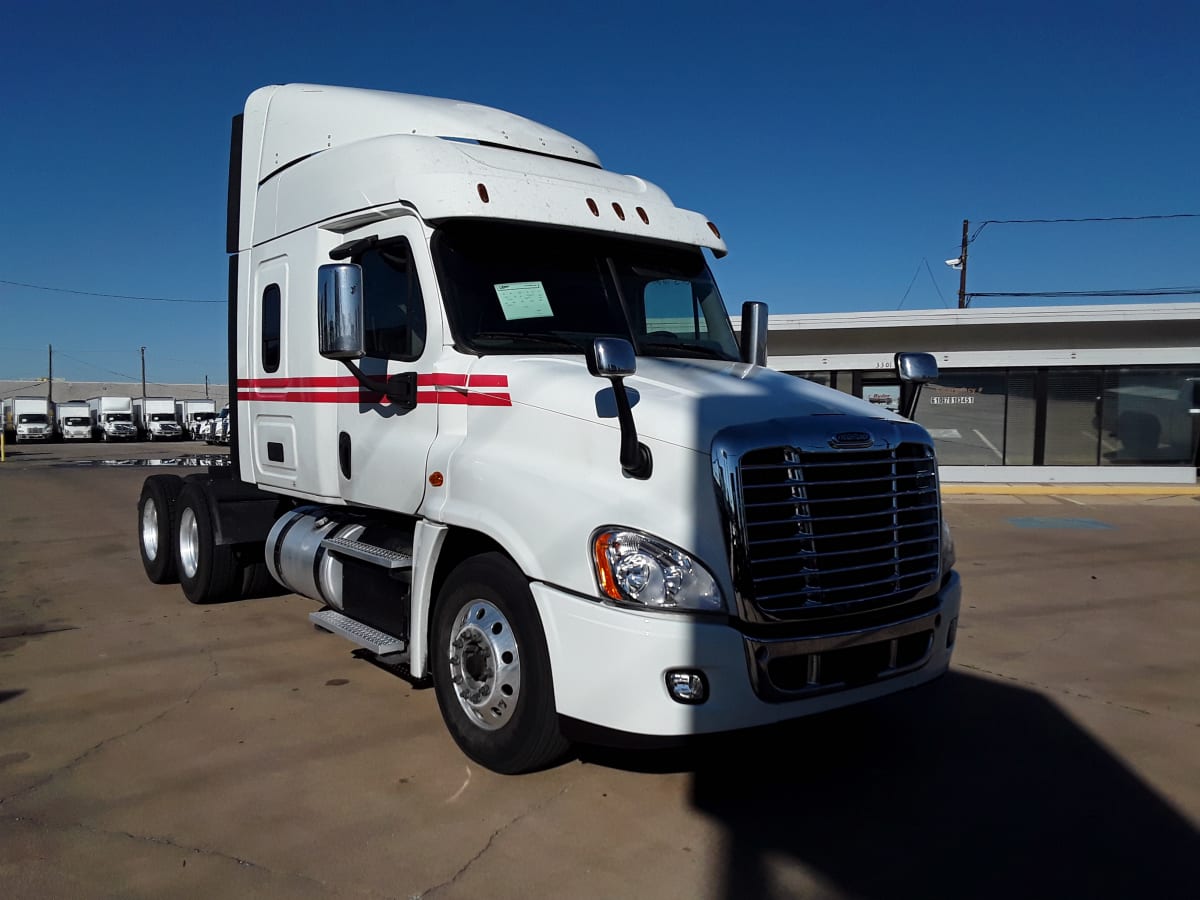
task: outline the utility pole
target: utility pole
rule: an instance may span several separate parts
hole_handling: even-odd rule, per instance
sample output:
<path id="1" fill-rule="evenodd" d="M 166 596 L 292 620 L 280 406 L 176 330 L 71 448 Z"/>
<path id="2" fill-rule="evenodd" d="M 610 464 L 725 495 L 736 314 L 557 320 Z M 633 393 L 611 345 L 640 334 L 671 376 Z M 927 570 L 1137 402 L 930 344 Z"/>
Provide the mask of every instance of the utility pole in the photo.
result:
<path id="1" fill-rule="evenodd" d="M 146 346 L 142 346 L 140 349 L 141 355 L 141 366 L 142 388 L 142 398 L 145 399 L 146 395 L 145 357 Z"/>
<path id="2" fill-rule="evenodd" d="M 48 386 L 47 399 L 48 405 L 53 406 L 53 350 L 52 345 L 48 345 Z"/>
<path id="3" fill-rule="evenodd" d="M 966 293 L 967 263 L 968 247 L 968 237 L 969 221 L 964 219 L 963 222 L 961 251 L 960 260 L 960 282 L 958 294 L 958 308 L 963 309 L 967 308 L 968 304 Z"/>
<path id="4" fill-rule="evenodd" d="M 205 398 L 208 399 L 209 397 L 209 381 L 208 376 L 209 375 L 205 374 Z"/>

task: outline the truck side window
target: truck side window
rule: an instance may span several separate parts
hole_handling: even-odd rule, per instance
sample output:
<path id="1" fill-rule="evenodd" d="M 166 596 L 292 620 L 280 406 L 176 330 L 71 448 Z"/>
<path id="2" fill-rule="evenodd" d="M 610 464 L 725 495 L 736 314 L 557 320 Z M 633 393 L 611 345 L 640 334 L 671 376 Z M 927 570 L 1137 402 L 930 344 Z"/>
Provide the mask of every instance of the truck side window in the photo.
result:
<path id="1" fill-rule="evenodd" d="M 270 284 L 264 290 L 262 302 L 262 359 L 263 369 L 270 374 L 279 369 L 281 345 L 281 292 L 278 284 Z"/>
<path id="2" fill-rule="evenodd" d="M 423 351 L 426 339 L 426 319 L 422 295 L 409 244 L 404 238 L 381 244 L 367 251 L 357 260 L 363 271 L 364 332 L 366 356 L 405 361 L 415 361 Z"/>

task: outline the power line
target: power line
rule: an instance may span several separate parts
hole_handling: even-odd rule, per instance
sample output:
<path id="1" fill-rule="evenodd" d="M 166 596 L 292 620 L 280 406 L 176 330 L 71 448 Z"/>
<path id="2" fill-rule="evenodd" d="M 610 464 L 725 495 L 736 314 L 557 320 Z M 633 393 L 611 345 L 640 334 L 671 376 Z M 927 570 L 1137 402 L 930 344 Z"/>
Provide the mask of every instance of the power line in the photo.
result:
<path id="1" fill-rule="evenodd" d="M 908 296 L 918 276 L 921 269 L 921 264 L 918 263 L 913 275 L 897 307 L 897 311 L 902 307 Z"/>
<path id="2" fill-rule="evenodd" d="M 1143 297 L 1200 295 L 1200 287 L 1168 287 L 1125 290 L 1079 291 L 1019 292 L 1006 292 L 968 293 L 967 298 L 987 298 L 996 297 L 1019 298 L 1056 298 L 1079 297 Z"/>
<path id="3" fill-rule="evenodd" d="M 0 279 L 0 284 L 15 286 L 38 290 L 79 295 L 131 301 L 163 302 L 168 303 L 215 304 L 225 304 L 228 300 L 193 299 L 158 297 L 136 296 L 68 289 Z"/>
<path id="4" fill-rule="evenodd" d="M 947 306 L 945 299 L 930 268 L 927 258 L 923 258 L 923 262 L 931 282 L 933 285 L 944 308 Z"/>
<path id="5" fill-rule="evenodd" d="M 56 355 L 62 356 L 84 365 L 103 372 L 133 381 L 140 380 L 125 373 L 122 373 L 99 366 L 77 358 L 61 351 L 56 351 Z"/>
<path id="6" fill-rule="evenodd" d="M 1180 213 L 1156 215 L 1064 218 L 1019 219 L 1011 220 L 986 220 L 981 222 L 969 238 L 968 243 L 974 242 L 984 228 L 990 224 L 1040 224 L 1083 223 L 1129 221 L 1165 220 L 1192 218 L 1200 218 L 1200 213 Z"/>
<path id="7" fill-rule="evenodd" d="M 11 389 L 4 391 L 2 395 L 6 396 L 14 394 L 20 391 L 45 385 L 45 381 L 39 381 L 27 384 Z"/>

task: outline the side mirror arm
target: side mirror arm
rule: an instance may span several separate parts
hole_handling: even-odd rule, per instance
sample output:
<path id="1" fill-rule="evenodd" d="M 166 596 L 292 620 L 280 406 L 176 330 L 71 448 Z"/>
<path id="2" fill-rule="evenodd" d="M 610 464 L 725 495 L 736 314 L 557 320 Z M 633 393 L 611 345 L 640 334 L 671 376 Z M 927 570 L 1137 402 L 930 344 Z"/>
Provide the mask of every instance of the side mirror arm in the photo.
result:
<path id="1" fill-rule="evenodd" d="M 378 381 L 365 374 L 355 363 L 348 359 L 340 360 L 354 376 L 361 388 L 373 394 L 377 394 L 387 397 L 390 403 L 406 411 L 415 408 L 417 404 L 417 375 L 414 371 L 389 377 L 386 381 Z"/>
<path id="2" fill-rule="evenodd" d="M 649 448 L 639 441 L 627 392 L 622 376 L 611 376 L 621 433 L 620 463 L 624 472 L 631 477 L 640 480 L 648 479 L 652 472 L 652 457 Z"/>

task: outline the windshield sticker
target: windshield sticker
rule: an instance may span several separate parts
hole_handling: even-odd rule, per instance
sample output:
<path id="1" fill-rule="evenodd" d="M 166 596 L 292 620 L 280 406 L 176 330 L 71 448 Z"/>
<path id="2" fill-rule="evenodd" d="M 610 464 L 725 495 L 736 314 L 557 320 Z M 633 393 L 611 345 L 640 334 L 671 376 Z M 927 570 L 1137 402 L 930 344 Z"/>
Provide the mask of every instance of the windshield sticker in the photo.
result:
<path id="1" fill-rule="evenodd" d="M 553 312 L 541 281 L 498 284 L 494 285 L 506 321 L 532 318 L 551 317 Z"/>

